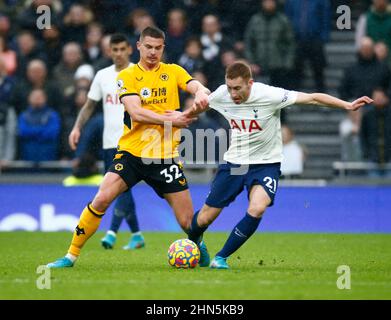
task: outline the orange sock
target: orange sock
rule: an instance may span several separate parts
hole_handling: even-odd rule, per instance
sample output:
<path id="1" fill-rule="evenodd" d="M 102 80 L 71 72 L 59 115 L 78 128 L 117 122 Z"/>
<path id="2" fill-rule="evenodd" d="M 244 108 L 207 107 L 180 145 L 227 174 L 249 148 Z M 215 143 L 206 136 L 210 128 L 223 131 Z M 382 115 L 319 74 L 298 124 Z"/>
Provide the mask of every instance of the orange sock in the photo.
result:
<path id="1" fill-rule="evenodd" d="M 91 236 L 95 233 L 99 226 L 102 218 L 105 212 L 100 212 L 96 210 L 89 203 L 84 209 L 80 217 L 79 223 L 76 228 L 73 235 L 72 242 L 69 248 L 68 253 L 73 255 L 77 257 L 80 255 L 80 251 L 83 246 Z"/>

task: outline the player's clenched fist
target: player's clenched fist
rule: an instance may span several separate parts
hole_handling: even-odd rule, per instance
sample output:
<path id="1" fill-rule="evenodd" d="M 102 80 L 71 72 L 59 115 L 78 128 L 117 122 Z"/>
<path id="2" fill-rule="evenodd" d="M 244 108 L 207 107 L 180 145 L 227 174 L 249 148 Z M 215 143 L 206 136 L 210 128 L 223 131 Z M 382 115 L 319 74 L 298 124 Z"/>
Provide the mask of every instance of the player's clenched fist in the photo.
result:
<path id="1" fill-rule="evenodd" d="M 80 129 L 76 128 L 73 128 L 68 138 L 69 146 L 70 144 L 71 149 L 75 151 L 81 135 Z"/>

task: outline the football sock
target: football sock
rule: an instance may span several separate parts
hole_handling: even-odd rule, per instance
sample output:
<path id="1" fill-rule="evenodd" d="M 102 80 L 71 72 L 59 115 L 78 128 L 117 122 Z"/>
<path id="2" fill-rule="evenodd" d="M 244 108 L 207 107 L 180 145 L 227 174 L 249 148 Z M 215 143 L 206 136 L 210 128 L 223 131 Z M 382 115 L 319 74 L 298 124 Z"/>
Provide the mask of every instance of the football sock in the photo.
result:
<path id="1" fill-rule="evenodd" d="M 133 212 L 127 212 L 125 216 L 125 219 L 132 233 L 136 233 L 140 231 L 137 217 L 135 213 L 135 211 L 131 211 Z"/>
<path id="2" fill-rule="evenodd" d="M 215 255 L 225 258 L 229 257 L 233 253 L 241 247 L 256 230 L 262 218 L 257 218 L 253 217 L 247 213 L 246 213 L 245 217 L 235 226 L 225 244 L 222 250 Z"/>
<path id="3" fill-rule="evenodd" d="M 209 226 L 204 227 L 200 227 L 197 222 L 197 219 L 199 212 L 198 210 L 194 215 L 192 220 L 190 229 L 188 232 L 188 239 L 198 244 L 201 242 L 203 233 L 205 232 L 208 227 Z"/>
<path id="4" fill-rule="evenodd" d="M 118 198 L 115 205 L 113 218 L 112 223 L 112 227 L 115 227 L 110 229 L 117 232 L 124 217 L 132 233 L 139 232 L 139 226 L 138 221 L 136 213 L 135 203 L 130 189 L 128 191 L 121 194 Z M 118 225 L 117 227 L 114 223 L 115 223 L 114 219 L 118 220 L 117 221 Z M 121 217 L 121 220 L 115 217 L 116 216 Z"/>
<path id="5" fill-rule="evenodd" d="M 98 228 L 102 218 L 105 212 L 100 212 L 92 208 L 91 204 L 88 204 L 84 209 L 81 214 L 79 222 L 74 232 L 71 244 L 69 248 L 68 253 L 72 255 L 77 257 L 80 255 L 80 251 L 83 246 L 90 237 L 95 233 Z"/>
<path id="6" fill-rule="evenodd" d="M 124 212 L 115 208 L 113 214 L 111 222 L 110 230 L 114 232 L 115 233 L 117 233 L 124 218 L 125 214 Z"/>

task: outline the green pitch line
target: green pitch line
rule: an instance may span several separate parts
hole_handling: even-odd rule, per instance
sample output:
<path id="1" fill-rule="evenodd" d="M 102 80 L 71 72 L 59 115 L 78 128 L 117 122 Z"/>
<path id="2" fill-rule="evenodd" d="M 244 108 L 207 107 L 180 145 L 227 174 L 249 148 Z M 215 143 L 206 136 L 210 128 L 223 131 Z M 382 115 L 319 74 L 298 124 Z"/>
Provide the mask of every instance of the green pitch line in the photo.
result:
<path id="1" fill-rule="evenodd" d="M 0 234 L 0 299 L 391 299 L 391 235 L 367 234 L 304 234 L 256 233 L 229 261 L 232 270 L 213 270 L 198 267 L 192 270 L 176 270 L 167 264 L 167 251 L 170 243 L 185 235 L 173 233 L 145 233 L 146 248 L 131 252 L 121 250 L 122 245 L 128 241 L 129 234 L 121 233 L 118 238 L 117 246 L 114 250 L 106 251 L 100 245 L 101 234 L 95 235 L 87 244 L 74 268 L 62 270 L 51 270 L 51 290 L 37 289 L 36 281 L 41 274 L 36 273 L 38 266 L 52 261 L 64 254 L 71 238 L 71 233 L 41 233 L 14 232 Z M 227 237 L 227 233 L 207 233 L 205 238 L 212 256 L 218 251 Z M 346 276 L 339 282 L 347 286 L 346 269 L 337 275 L 337 267 L 346 264 L 350 269 L 350 289 L 341 290 L 337 288 L 338 277 Z"/>

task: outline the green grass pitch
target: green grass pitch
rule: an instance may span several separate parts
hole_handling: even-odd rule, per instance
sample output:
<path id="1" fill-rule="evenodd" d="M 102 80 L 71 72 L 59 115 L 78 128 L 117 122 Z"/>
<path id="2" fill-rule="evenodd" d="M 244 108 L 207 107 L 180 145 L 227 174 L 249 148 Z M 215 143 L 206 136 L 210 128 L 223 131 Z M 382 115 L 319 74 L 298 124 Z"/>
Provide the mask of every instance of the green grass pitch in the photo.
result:
<path id="1" fill-rule="evenodd" d="M 198 267 L 191 270 L 174 269 L 167 264 L 167 250 L 171 242 L 185 236 L 178 233 L 145 233 L 146 247 L 140 250 L 129 252 L 121 249 L 128 239 L 129 233 L 120 233 L 115 250 L 104 250 L 100 245 L 101 232 L 91 238 L 83 250 L 80 258 L 74 268 L 51 271 L 51 290 L 38 290 L 36 283 L 38 276 L 37 267 L 52 261 L 64 254 L 71 238 L 71 233 L 50 233 L 6 232 L 0 234 L 0 299 L 214 299 L 391 299 L 391 235 L 359 234 L 307 234 L 285 233 L 256 233 L 229 261 L 232 270 L 214 270 Z M 339 275 L 336 268 L 341 265 L 350 266 L 351 280 L 351 289 L 339 290 L 336 285 Z M 227 233 L 209 233 L 204 237 L 212 255 L 218 251 L 227 237 Z"/>

